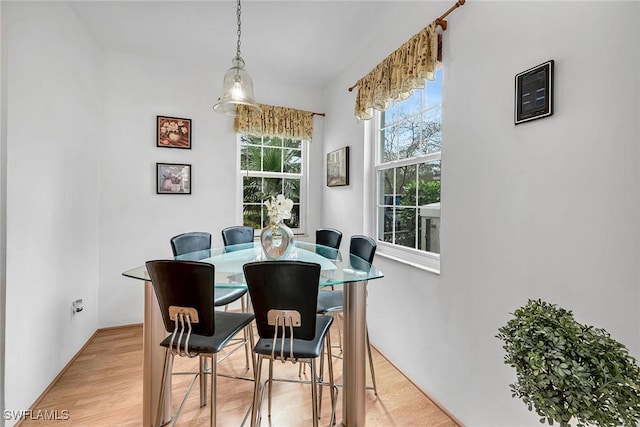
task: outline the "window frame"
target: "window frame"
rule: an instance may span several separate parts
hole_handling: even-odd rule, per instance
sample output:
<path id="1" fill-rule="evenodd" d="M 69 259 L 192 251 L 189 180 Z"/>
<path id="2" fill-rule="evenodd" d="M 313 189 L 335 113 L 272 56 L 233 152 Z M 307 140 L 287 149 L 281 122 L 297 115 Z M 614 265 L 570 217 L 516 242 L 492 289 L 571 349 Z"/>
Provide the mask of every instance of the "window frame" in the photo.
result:
<path id="1" fill-rule="evenodd" d="M 365 122 L 365 136 L 369 149 L 368 157 L 370 161 L 365 169 L 366 175 L 370 177 L 369 182 L 369 188 L 365 190 L 365 194 L 369 194 L 369 200 L 365 201 L 368 217 L 366 224 L 366 228 L 369 234 L 375 237 L 378 247 L 377 255 L 412 266 L 416 268 L 440 275 L 440 253 L 430 252 L 379 240 L 379 225 L 381 220 L 380 215 L 381 208 L 379 188 L 380 184 L 378 172 L 409 165 L 415 165 L 437 161 L 442 165 L 442 144 L 439 151 L 423 154 L 409 158 L 392 160 L 387 162 L 382 162 L 381 132 L 382 124 L 382 111 L 374 110 L 372 119 Z M 422 111 L 425 112 L 430 111 L 431 107 Z M 437 107 L 433 107 L 442 109 L 442 103 Z M 441 201 L 442 199 L 442 186 L 441 188 Z M 417 219 L 419 221 L 419 211 Z"/>
<path id="2" fill-rule="evenodd" d="M 244 187 L 243 182 L 245 177 L 271 178 L 294 179 L 300 178 L 299 213 L 299 228 L 291 228 L 295 235 L 306 235 L 306 231 L 308 219 L 307 217 L 308 193 L 309 193 L 308 182 L 309 161 L 308 156 L 310 140 L 300 139 L 301 143 L 301 154 L 300 173 L 261 171 L 251 171 L 242 169 L 242 135 L 251 135 L 246 133 L 235 133 L 236 137 L 236 170 L 238 179 L 236 181 L 236 192 L 238 199 L 236 203 L 236 220 L 238 224 L 243 224 L 244 217 L 243 213 L 244 201 Z M 259 237 L 262 229 L 254 229 L 254 237 Z M 298 139 L 296 138 L 282 138 L 284 139 Z"/>

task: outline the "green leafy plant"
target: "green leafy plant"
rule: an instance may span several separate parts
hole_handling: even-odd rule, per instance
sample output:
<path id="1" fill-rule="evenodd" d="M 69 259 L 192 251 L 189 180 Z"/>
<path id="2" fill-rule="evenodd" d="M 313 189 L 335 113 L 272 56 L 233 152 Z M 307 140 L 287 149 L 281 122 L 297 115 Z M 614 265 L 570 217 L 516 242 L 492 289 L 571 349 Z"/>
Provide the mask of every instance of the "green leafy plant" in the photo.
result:
<path id="1" fill-rule="evenodd" d="M 517 381 L 510 385 L 513 397 L 521 398 L 530 411 L 534 410 L 541 417 L 540 422 L 557 423 L 562 427 L 568 426 L 572 418 L 576 426 L 594 425 L 611 427 L 618 426 L 637 426 L 640 419 L 640 368 L 625 346 L 615 340 L 604 330 L 581 324 L 574 319 L 572 312 L 541 300 L 529 300 L 526 305 L 515 310 L 513 318 L 500 328 L 497 337 L 502 341 L 505 352 L 504 363 L 516 368 Z"/>

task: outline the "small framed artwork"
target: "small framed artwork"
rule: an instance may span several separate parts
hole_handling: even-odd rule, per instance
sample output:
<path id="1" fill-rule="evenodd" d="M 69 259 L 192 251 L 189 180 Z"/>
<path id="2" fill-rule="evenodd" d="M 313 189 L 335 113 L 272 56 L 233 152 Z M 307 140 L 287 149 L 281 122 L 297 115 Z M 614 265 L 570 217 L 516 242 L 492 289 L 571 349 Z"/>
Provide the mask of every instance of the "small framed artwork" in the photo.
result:
<path id="1" fill-rule="evenodd" d="M 515 80 L 515 125 L 533 120 L 551 116 L 553 113 L 553 73 L 554 61 L 550 60 L 546 62 L 516 75 Z"/>
<path id="2" fill-rule="evenodd" d="M 191 194 L 191 165 L 187 164 L 161 163 L 156 163 L 157 187 L 157 194 Z"/>
<path id="3" fill-rule="evenodd" d="M 338 186 L 345 186 L 349 184 L 349 146 L 331 152 L 327 154 L 327 186 L 331 187 Z"/>
<path id="4" fill-rule="evenodd" d="M 160 147 L 190 149 L 191 147 L 191 136 L 192 128 L 190 119 L 180 118 L 161 116 L 157 116 L 157 146 Z"/>

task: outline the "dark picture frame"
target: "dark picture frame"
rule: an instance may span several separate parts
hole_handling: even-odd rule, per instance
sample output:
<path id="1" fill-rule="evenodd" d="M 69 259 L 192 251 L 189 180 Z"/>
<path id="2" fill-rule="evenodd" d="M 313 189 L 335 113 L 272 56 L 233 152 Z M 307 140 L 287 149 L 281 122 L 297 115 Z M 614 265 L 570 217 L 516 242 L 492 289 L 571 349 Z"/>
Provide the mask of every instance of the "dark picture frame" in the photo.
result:
<path id="1" fill-rule="evenodd" d="M 191 119 L 165 116 L 157 116 L 157 132 L 156 143 L 157 147 L 187 149 L 191 149 L 191 144 L 192 126 Z"/>
<path id="2" fill-rule="evenodd" d="M 515 76 L 515 112 L 514 123 L 515 125 L 542 118 L 551 116 L 553 113 L 553 91 L 554 69 L 554 60 L 550 60 L 520 73 Z"/>
<path id="3" fill-rule="evenodd" d="M 349 147 L 347 146 L 334 151 L 327 153 L 327 162 L 326 166 L 327 174 L 327 187 L 344 186 L 349 185 Z"/>
<path id="4" fill-rule="evenodd" d="M 190 164 L 166 163 L 156 163 L 156 190 L 157 194 L 191 194 L 192 184 L 192 168 Z"/>

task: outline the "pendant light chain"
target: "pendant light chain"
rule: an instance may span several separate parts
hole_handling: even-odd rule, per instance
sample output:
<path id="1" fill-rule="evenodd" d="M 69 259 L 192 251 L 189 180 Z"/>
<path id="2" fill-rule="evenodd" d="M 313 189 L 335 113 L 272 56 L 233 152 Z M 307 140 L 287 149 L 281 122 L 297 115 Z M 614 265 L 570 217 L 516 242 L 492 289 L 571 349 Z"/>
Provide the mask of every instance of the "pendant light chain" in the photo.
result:
<path id="1" fill-rule="evenodd" d="M 238 0 L 237 3 L 237 37 L 238 35 L 237 44 L 237 57 L 239 58 L 241 54 L 240 50 L 241 42 L 241 7 L 240 0 Z"/>
<path id="2" fill-rule="evenodd" d="M 244 68 L 245 63 L 241 56 L 241 0 L 237 0 L 237 7 L 236 11 L 237 19 L 237 35 L 236 56 L 231 60 L 232 65 L 225 74 L 223 80 L 223 89 L 222 96 L 218 98 L 218 102 L 212 107 L 216 112 L 228 115 L 235 116 L 238 111 L 238 106 L 246 106 L 261 112 L 261 108 L 254 98 L 253 89 L 253 82 L 250 76 Z"/>

